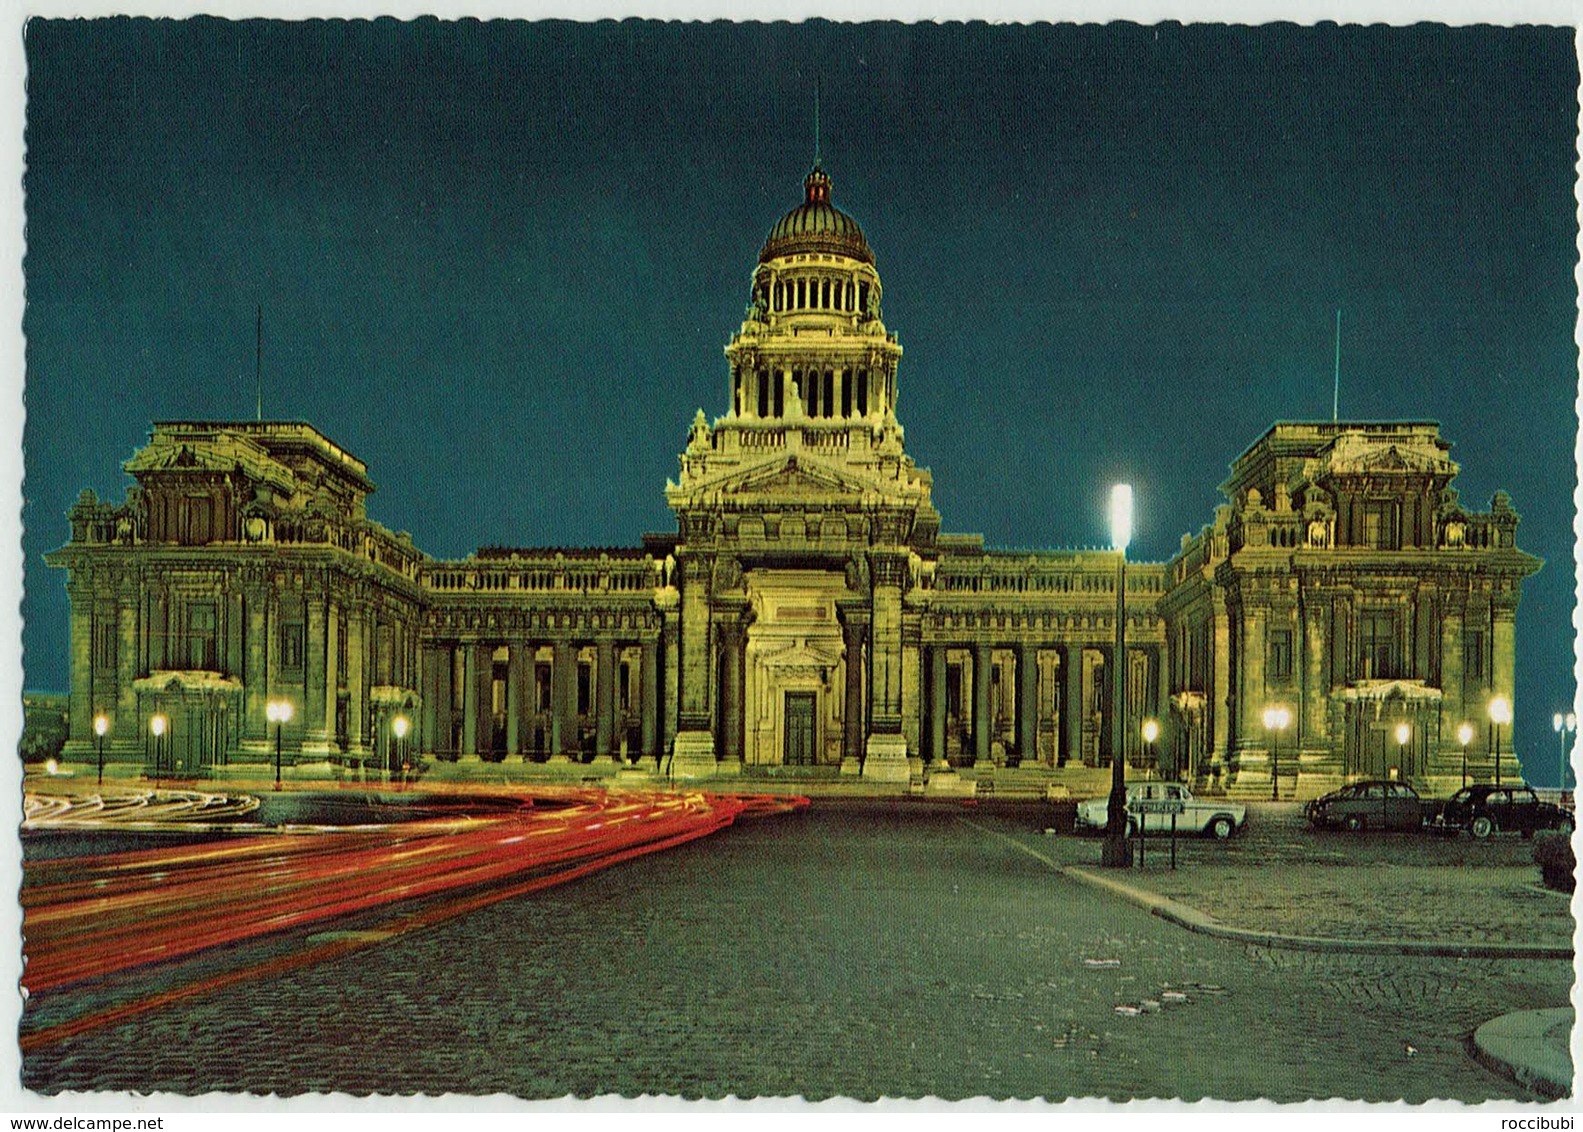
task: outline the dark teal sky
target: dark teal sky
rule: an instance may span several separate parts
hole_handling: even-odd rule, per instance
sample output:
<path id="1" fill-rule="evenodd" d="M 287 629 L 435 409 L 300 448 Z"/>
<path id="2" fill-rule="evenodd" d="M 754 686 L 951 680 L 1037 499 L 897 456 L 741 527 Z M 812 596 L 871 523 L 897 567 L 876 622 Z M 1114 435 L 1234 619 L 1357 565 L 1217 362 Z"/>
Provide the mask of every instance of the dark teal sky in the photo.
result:
<path id="1" fill-rule="evenodd" d="M 947 531 L 980 531 L 997 546 L 1103 544 L 1107 485 L 1129 478 L 1140 502 L 1136 554 L 1160 561 L 1210 518 L 1228 462 L 1277 419 L 1330 417 L 1334 308 L 1343 306 L 1342 417 L 1441 420 L 1471 507 L 1505 487 L 1523 517 L 1518 542 L 1548 564 L 1526 587 L 1519 622 L 1517 740 L 1536 782 L 1553 781 L 1558 753 L 1549 714 L 1572 700 L 1576 204 L 1573 192 L 1578 75 L 1571 29 L 1084 27 L 96 21 L 27 24 L 25 668 L 29 688 L 67 686 L 65 581 L 40 559 L 68 535 L 63 513 L 83 486 L 120 498 L 120 469 L 155 419 L 254 415 L 254 307 L 265 307 L 265 416 L 305 419 L 367 461 L 378 485 L 370 513 L 436 556 L 460 556 L 482 544 L 634 545 L 643 531 L 673 528 L 662 494 L 694 410 L 726 411 L 724 344 L 738 323 L 764 234 L 795 203 L 812 156 L 812 86 L 821 76 L 824 160 L 838 205 L 864 225 L 885 284 L 885 319 L 904 345 L 899 412 L 912 456 L 930 469 Z"/>

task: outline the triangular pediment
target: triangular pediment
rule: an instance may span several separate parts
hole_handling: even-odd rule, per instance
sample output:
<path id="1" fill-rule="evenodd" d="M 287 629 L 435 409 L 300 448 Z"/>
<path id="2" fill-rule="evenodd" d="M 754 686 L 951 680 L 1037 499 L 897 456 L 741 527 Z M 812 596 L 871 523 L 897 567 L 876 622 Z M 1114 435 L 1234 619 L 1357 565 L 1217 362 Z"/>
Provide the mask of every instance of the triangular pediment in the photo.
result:
<path id="1" fill-rule="evenodd" d="M 859 495 L 870 486 L 827 467 L 815 464 L 793 455 L 774 465 L 754 469 L 722 486 L 723 494 L 742 496 L 760 496 L 782 498 L 792 498 L 808 496 Z"/>

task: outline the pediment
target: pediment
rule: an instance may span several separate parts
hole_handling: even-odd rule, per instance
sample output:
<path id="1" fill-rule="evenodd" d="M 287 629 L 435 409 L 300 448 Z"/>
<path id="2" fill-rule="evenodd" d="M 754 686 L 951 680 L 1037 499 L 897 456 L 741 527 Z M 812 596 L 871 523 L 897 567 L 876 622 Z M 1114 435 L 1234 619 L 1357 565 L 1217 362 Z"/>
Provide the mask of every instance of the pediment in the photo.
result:
<path id="1" fill-rule="evenodd" d="M 839 653 L 827 652 L 812 645 L 803 638 L 775 650 L 761 653 L 758 658 L 759 662 L 769 667 L 779 669 L 826 669 L 834 666 L 840 659 Z"/>
<path id="2" fill-rule="evenodd" d="M 793 454 L 777 465 L 757 468 L 722 485 L 722 495 L 791 498 L 861 495 L 872 486 L 823 466 L 809 463 Z"/>
<path id="3" fill-rule="evenodd" d="M 1439 451 L 1416 445 L 1394 443 L 1382 445 L 1348 437 L 1337 443 L 1328 463 L 1328 471 L 1332 474 L 1361 474 L 1398 473 L 1454 476 L 1459 469 Z"/>

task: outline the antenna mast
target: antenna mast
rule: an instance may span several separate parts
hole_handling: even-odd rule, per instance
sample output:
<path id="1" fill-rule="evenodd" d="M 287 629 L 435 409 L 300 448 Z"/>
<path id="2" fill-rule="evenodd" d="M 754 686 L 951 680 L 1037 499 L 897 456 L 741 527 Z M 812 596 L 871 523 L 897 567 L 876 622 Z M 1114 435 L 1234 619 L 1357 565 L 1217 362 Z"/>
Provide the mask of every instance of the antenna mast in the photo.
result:
<path id="1" fill-rule="evenodd" d="M 255 374 L 257 393 L 257 420 L 262 422 L 262 393 L 261 370 L 262 318 L 262 308 L 260 303 L 257 308 L 256 341 Z"/>
<path id="2" fill-rule="evenodd" d="M 821 163 L 820 128 L 820 89 L 821 83 L 820 76 L 816 75 L 814 118 L 815 132 L 815 167 L 819 167 Z"/>
<path id="3" fill-rule="evenodd" d="M 1339 378 L 1341 309 L 1339 306 L 1336 312 L 1335 335 L 1335 350 L 1332 421 L 1337 423 L 1339 406 Z"/>

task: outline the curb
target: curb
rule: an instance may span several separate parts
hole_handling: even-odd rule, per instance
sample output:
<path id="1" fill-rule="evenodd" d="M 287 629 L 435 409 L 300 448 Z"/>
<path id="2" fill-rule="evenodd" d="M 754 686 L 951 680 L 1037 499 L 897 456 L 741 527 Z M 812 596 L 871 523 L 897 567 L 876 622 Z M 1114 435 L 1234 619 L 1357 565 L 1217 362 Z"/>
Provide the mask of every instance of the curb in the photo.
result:
<path id="1" fill-rule="evenodd" d="M 1572 947 L 1531 944 L 1495 944 L 1386 939 L 1354 939 L 1294 935 L 1232 927 L 1190 906 L 1078 866 L 1066 866 L 1010 836 L 965 818 L 958 819 L 1006 842 L 1050 867 L 1058 874 L 1117 895 L 1163 919 L 1195 933 L 1268 947 L 1331 953 L 1419 955 L 1464 958 L 1485 958 L 1558 959 L 1573 962 L 1574 954 Z"/>
<path id="2" fill-rule="evenodd" d="M 1477 1028 L 1473 1036 L 1473 1047 L 1476 1058 L 1488 1067 L 1547 1097 L 1564 1098 L 1571 1095 L 1572 1065 L 1566 1040 L 1554 1041 L 1552 1036 L 1559 1028 L 1569 1035 L 1576 1015 L 1571 1007 L 1516 1012 L 1500 1016 Z"/>

